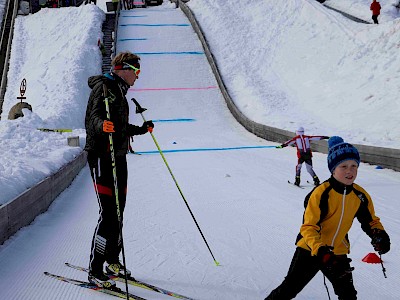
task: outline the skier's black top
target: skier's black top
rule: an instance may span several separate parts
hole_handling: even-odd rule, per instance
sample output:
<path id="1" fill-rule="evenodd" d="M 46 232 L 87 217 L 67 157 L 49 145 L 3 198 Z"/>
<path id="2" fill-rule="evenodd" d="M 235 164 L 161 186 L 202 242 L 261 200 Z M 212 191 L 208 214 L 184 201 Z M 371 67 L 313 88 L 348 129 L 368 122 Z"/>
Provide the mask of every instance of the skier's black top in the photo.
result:
<path id="1" fill-rule="evenodd" d="M 108 133 L 103 132 L 103 123 L 107 118 L 103 85 L 104 83 L 107 88 L 110 111 L 110 121 L 114 123 L 113 143 L 116 156 L 126 155 L 128 151 L 129 141 L 129 136 L 145 134 L 148 128 L 129 124 L 129 108 L 126 96 L 129 86 L 124 80 L 114 73 L 108 73 L 103 75 L 93 76 L 88 79 L 88 84 L 92 91 L 89 98 L 87 107 L 85 120 L 86 136 L 86 144 L 84 150 L 91 152 L 95 152 L 99 157 L 110 152 L 109 137 Z"/>

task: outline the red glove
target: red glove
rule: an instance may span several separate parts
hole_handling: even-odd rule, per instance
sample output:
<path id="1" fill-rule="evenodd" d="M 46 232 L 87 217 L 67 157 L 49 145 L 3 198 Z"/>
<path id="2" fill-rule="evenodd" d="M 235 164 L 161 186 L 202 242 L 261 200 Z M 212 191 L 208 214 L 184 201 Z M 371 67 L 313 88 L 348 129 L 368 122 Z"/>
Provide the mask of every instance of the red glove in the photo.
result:
<path id="1" fill-rule="evenodd" d="M 103 125 L 103 132 L 107 133 L 111 133 L 115 132 L 114 130 L 114 126 L 113 122 L 106 120 L 104 120 Z"/>

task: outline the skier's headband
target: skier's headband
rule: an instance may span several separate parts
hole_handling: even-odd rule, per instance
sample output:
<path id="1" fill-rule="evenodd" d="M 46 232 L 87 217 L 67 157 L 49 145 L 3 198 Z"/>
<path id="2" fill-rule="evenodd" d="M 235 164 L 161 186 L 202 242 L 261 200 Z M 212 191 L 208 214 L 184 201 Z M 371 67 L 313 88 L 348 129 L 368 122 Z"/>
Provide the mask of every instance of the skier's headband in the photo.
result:
<path id="1" fill-rule="evenodd" d="M 137 62 L 130 64 L 126 62 L 123 62 L 123 64 L 114 66 L 114 70 L 127 70 L 132 69 L 135 73 L 136 77 L 137 75 L 137 78 L 140 73 L 140 66 L 139 62 Z"/>

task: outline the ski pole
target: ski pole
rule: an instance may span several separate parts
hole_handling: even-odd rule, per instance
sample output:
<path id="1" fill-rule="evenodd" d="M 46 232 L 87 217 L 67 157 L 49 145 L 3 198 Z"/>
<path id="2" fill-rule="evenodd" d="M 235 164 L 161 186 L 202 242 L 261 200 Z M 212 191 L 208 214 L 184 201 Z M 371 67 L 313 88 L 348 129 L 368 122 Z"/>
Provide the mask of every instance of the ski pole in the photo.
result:
<path id="1" fill-rule="evenodd" d="M 116 168 L 115 152 L 114 150 L 112 133 L 110 131 L 109 135 L 109 139 L 111 156 L 112 168 L 113 172 L 114 188 L 116 201 L 117 213 L 118 220 L 120 233 L 121 245 L 123 264 L 125 267 L 125 279 L 126 295 L 126 299 L 129 300 L 128 283 L 128 279 L 126 269 L 126 264 L 124 247 L 122 231 L 122 223 L 120 209 L 119 198 Z M 105 99 L 104 100 L 106 108 L 107 118 L 109 121 L 110 119 L 110 113 L 108 97 L 107 92 L 107 88 L 104 84 L 103 86 L 104 94 Z"/>
<path id="2" fill-rule="evenodd" d="M 387 278 L 386 271 L 386 269 L 383 264 L 381 253 L 379 253 L 381 268 L 382 266 L 382 271 L 385 278 Z"/>
<path id="3" fill-rule="evenodd" d="M 326 283 L 326 279 L 325 275 L 323 275 L 323 279 L 324 285 L 326 289 L 328 297 L 329 300 L 331 300 L 329 291 L 328 287 Z"/>
<path id="4" fill-rule="evenodd" d="M 175 177 L 172 172 L 171 168 L 170 168 L 164 155 L 154 135 L 150 130 L 149 132 L 167 168 L 178 190 L 188 209 L 201 235 L 214 261 L 217 267 L 218 265 L 219 267 L 219 263 L 215 258 L 203 234 L 196 220 L 182 191 Z M 143 114 L 143 112 L 147 110 L 146 108 L 142 108 L 135 98 L 130 99 L 135 103 L 136 107 L 136 113 L 140 114 L 141 115 L 144 122 L 146 122 L 146 120 Z"/>

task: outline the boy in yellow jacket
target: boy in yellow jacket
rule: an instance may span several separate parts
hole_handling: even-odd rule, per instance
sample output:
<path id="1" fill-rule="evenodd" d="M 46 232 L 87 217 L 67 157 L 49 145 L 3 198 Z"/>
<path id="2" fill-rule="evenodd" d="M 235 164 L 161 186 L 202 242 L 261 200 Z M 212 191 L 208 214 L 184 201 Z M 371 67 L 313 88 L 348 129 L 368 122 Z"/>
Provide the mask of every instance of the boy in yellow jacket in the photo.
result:
<path id="1" fill-rule="evenodd" d="M 371 243 L 376 251 L 380 254 L 387 253 L 390 249 L 390 239 L 379 219 L 375 214 L 373 203 L 369 194 L 360 186 L 354 183 L 356 178 L 360 159 L 358 151 L 353 145 L 344 142 L 341 137 L 333 136 L 328 141 L 329 150 L 328 155 L 328 167 L 332 176 L 307 195 L 305 199 L 305 210 L 301 227 L 296 242 L 296 249 L 287 275 L 284 280 L 265 300 L 282 300 L 293 299 L 311 280 L 321 270 L 331 283 L 339 300 L 352 300 L 357 299 L 357 293 L 353 284 L 351 261 L 347 256 L 350 251 L 350 243 L 348 237 L 348 232 L 352 225 L 354 217 L 358 219 L 364 232 L 371 238 Z"/>

